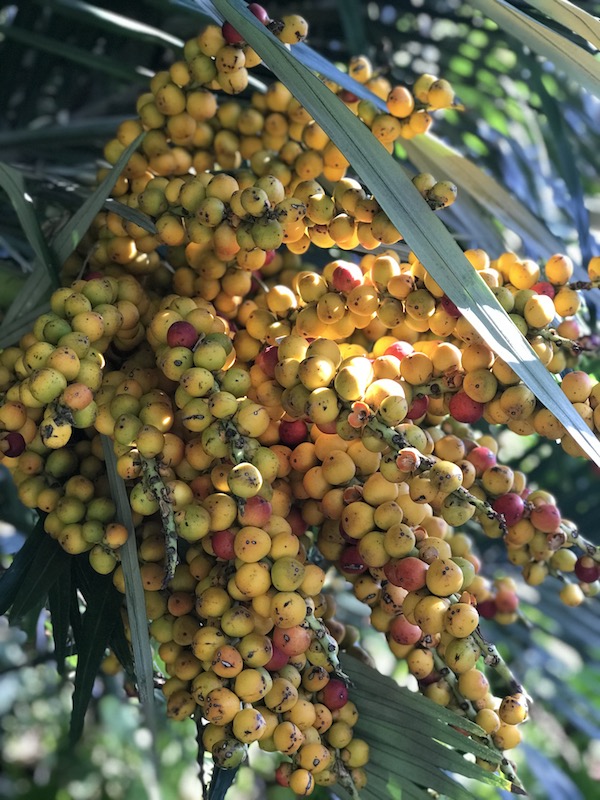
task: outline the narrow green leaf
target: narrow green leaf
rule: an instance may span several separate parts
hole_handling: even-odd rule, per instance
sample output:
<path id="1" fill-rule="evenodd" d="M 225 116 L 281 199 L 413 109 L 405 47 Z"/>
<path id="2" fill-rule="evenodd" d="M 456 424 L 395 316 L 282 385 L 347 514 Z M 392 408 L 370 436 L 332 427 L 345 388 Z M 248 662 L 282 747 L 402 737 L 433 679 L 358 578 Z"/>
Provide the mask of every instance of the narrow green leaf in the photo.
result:
<path id="1" fill-rule="evenodd" d="M 443 772 L 437 760 L 437 753 L 431 748 L 427 750 L 417 750 L 411 755 L 402 753 L 393 740 L 384 741 L 379 739 L 373 749 L 374 766 L 376 765 L 379 773 L 390 777 L 397 777 L 399 784 L 407 780 L 425 789 L 436 791 L 453 800 L 476 800 L 476 796 Z M 434 763 L 437 769 L 431 768 Z M 424 753 L 428 753 L 424 759 Z"/>
<path id="2" fill-rule="evenodd" d="M 43 523 L 39 521 L 16 554 L 9 568 L 0 576 L 0 615 L 4 615 L 13 604 L 20 587 L 25 581 L 35 555 L 42 541 L 49 538 L 43 527 Z"/>
<path id="3" fill-rule="evenodd" d="M 216 10 L 212 1 L 213 0 L 172 0 L 173 4 L 182 8 L 194 15 L 200 14 L 205 17 L 207 17 L 212 21 L 219 21 L 222 17 Z M 161 4 L 162 0 L 149 0 L 153 5 L 157 5 Z"/>
<path id="4" fill-rule="evenodd" d="M 494 21 L 506 33 L 522 41 L 523 44 L 540 55 L 546 58 L 573 80 L 593 94 L 600 98 L 600 62 L 585 50 L 511 5 L 504 0 L 470 0 L 470 5 Z"/>
<path id="5" fill-rule="evenodd" d="M 88 69 L 106 74 L 128 84 L 138 84 L 143 77 L 149 77 L 152 73 L 146 69 L 138 68 L 134 69 L 120 64 L 113 59 L 97 55 L 91 52 L 55 39 L 12 26 L 0 25 L 0 34 L 26 45 L 52 54 L 81 65 Z"/>
<path id="6" fill-rule="evenodd" d="M 53 285 L 58 286 L 59 282 L 57 261 L 47 244 L 39 224 L 31 196 L 28 194 L 22 174 L 16 169 L 6 164 L 0 163 L 0 186 L 8 195 L 18 217 L 24 233 L 38 260 L 45 270 Z"/>
<path id="7" fill-rule="evenodd" d="M 88 554 L 85 553 L 75 558 L 75 578 L 72 583 L 74 589 L 80 592 L 88 604 L 93 601 L 95 596 L 105 591 L 106 578 L 95 571 L 90 564 Z M 117 614 L 115 618 L 115 624 L 109 635 L 108 645 L 134 680 L 132 665 L 131 649 L 126 637 L 121 615 Z M 81 641 L 82 619 L 76 595 L 74 595 L 71 610 L 71 624 L 74 639 L 77 645 Z M 122 597 L 115 588 L 114 590 L 122 602 Z"/>
<path id="8" fill-rule="evenodd" d="M 72 18 L 81 20 L 87 23 L 108 31 L 114 35 L 121 35 L 133 40 L 142 41 L 178 49 L 182 48 L 184 43 L 180 39 L 154 27 L 106 9 L 77 0 L 36 0 L 36 4 L 50 7 L 56 12 Z"/>
<path id="9" fill-rule="evenodd" d="M 71 618 L 71 604 L 73 599 L 72 584 L 72 565 L 70 564 L 68 569 L 64 570 L 60 578 L 50 589 L 48 595 L 48 603 L 51 616 L 52 629 L 58 673 L 63 676 L 65 670 L 65 660 L 68 654 L 68 643 Z"/>
<path id="10" fill-rule="evenodd" d="M 125 149 L 115 164 L 104 179 L 80 208 L 68 221 L 65 225 L 52 239 L 52 246 L 57 255 L 58 261 L 62 264 L 74 250 L 110 194 L 128 160 L 135 151 L 145 136 L 143 132 Z"/>
<path id="11" fill-rule="evenodd" d="M 21 270 L 13 269 L 5 263 L 0 266 L 0 284 L 2 287 L 2 291 L 0 294 L 0 309 L 7 310 L 18 295 L 26 279 L 24 274 Z M 3 244 L 0 236 L 0 248 Z"/>
<path id="12" fill-rule="evenodd" d="M 437 179 L 449 179 L 486 209 L 509 229 L 517 233 L 525 243 L 534 241 L 541 252 L 553 253 L 564 250 L 565 244 L 554 236 L 544 224 L 512 194 L 479 166 L 433 135 L 429 134 L 402 143 L 409 159 L 420 171 L 434 173 Z"/>
<path id="13" fill-rule="evenodd" d="M 125 592 L 134 658 L 135 672 L 142 709 L 149 729 L 154 737 L 156 733 L 156 712 L 154 700 L 154 675 L 152 653 L 149 636 L 147 615 L 138 559 L 135 530 L 131 514 L 131 510 L 124 482 L 117 473 L 116 462 L 112 442 L 109 437 L 102 435 L 102 443 L 111 493 L 117 508 L 117 518 L 128 530 L 128 541 L 120 548 L 121 560 L 125 581 Z"/>
<path id="14" fill-rule="evenodd" d="M 111 211 L 126 220 L 134 223 L 143 228 L 152 234 L 156 233 L 156 227 L 151 217 L 137 209 L 132 208 L 110 197 L 105 200 L 103 206 L 106 210 Z"/>
<path id="15" fill-rule="evenodd" d="M 29 311 L 26 311 L 15 320 L 5 319 L 0 326 L 0 348 L 4 348 L 15 344 L 22 336 L 31 331 L 32 325 L 39 316 L 50 310 L 50 306 L 46 301 Z M 20 292 L 18 297 L 25 299 L 25 295 Z M 24 285 L 22 292 L 26 289 Z M 19 299 L 15 299 L 15 304 Z M 50 288 L 48 287 L 43 292 Z"/>
<path id="16" fill-rule="evenodd" d="M 536 7 L 550 18 L 567 29 L 577 34 L 592 44 L 596 49 L 600 49 L 600 20 L 580 7 L 566 0 L 528 0 L 529 5 Z"/>
<path id="17" fill-rule="evenodd" d="M 11 621 L 16 621 L 21 619 L 33 608 L 45 602 L 49 591 L 52 586 L 63 579 L 63 575 L 69 569 L 72 556 L 65 552 L 56 540 L 52 539 L 48 534 L 44 534 L 43 538 L 39 539 L 27 572 L 15 595 L 10 614 Z"/>
<path id="18" fill-rule="evenodd" d="M 103 140 L 113 135 L 117 127 L 126 117 L 121 115 L 95 118 L 86 117 L 85 119 L 70 119 L 66 125 L 49 125 L 41 127 L 20 129 L 0 132 L 0 148 L 6 148 L 23 147 L 27 145 L 41 145 L 48 144 L 54 147 L 69 143 L 101 139 Z"/>
<path id="19" fill-rule="evenodd" d="M 69 737 L 72 743 L 77 742 L 83 731 L 84 721 L 95 681 L 111 635 L 119 615 L 122 598 L 113 585 L 110 576 L 98 576 L 94 592 L 86 597 L 87 605 L 77 643 L 78 654 Z"/>
<path id="20" fill-rule="evenodd" d="M 261 56 L 267 65 L 290 90 L 341 150 L 363 182 L 371 190 L 383 209 L 436 282 L 440 285 L 490 347 L 507 362 L 547 408 L 558 417 L 576 441 L 596 463 L 600 466 L 600 445 L 541 362 L 525 338 L 516 328 L 489 288 L 470 264 L 439 218 L 429 207 L 401 167 L 366 129 L 362 122 L 273 36 L 245 7 L 232 0 L 214 0 L 215 5 Z"/>
<path id="21" fill-rule="evenodd" d="M 0 326 L 0 336 L 3 340 L 7 337 L 12 336 L 12 343 L 15 339 L 15 324 L 18 329 L 22 327 L 24 316 L 37 306 L 43 305 L 55 287 L 49 276 L 37 267 L 28 277 L 17 296 L 8 310 Z"/>
<path id="22" fill-rule="evenodd" d="M 368 51 L 369 47 L 368 37 L 365 29 L 366 13 L 365 4 L 359 0 L 337 0 L 336 4 L 338 8 L 339 18 L 343 33 L 343 40 L 351 55 L 359 55 Z"/>
<path id="23" fill-rule="evenodd" d="M 483 743 L 460 734 L 453 726 L 472 731 L 476 735 L 484 732 L 467 719 L 457 717 L 452 711 L 437 705 L 423 696 L 398 685 L 390 678 L 357 660 L 346 656 L 343 660 L 343 668 L 352 680 L 351 695 L 359 710 L 359 720 L 356 727 L 357 734 L 371 744 L 371 754 L 368 770 L 376 772 L 381 781 L 399 784 L 404 795 L 405 789 L 419 797 L 421 789 L 434 788 L 453 800 L 472 800 L 473 794 L 449 777 L 447 773 L 472 778 L 506 790 L 510 783 L 501 776 L 489 773 L 464 757 L 465 752 L 496 763 L 501 759 L 501 754 Z M 365 800 L 377 797 L 377 792 L 370 779 L 364 794 Z M 422 755 L 426 753 L 429 764 L 424 767 Z"/>
<path id="24" fill-rule="evenodd" d="M 16 489 L 14 481 L 9 471 L 4 464 L 0 463 L 0 520 L 14 526 L 20 532 L 27 534 L 33 531 L 39 520 L 37 512 L 23 504 L 19 498 Z"/>
<path id="25" fill-rule="evenodd" d="M 119 618 L 116 623 L 114 628 L 110 636 L 108 644 L 127 674 L 132 683 L 135 682 L 135 672 L 133 659 L 131 651 L 131 647 L 126 637 L 124 627 L 120 618 Z"/>

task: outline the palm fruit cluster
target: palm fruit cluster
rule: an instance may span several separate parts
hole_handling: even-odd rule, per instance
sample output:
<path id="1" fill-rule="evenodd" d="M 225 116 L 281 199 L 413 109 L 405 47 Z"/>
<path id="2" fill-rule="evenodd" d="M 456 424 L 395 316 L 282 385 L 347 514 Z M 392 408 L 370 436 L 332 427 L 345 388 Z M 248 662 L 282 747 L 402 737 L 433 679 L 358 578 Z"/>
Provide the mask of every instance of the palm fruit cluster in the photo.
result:
<path id="1" fill-rule="evenodd" d="M 132 141 L 145 134 L 115 185 L 114 198 L 152 218 L 155 233 L 113 211 L 101 213 L 64 269 L 64 282 L 29 334 L 0 353 L 0 450 L 23 502 L 43 515 L 45 531 L 73 556 L 83 555 L 124 594 L 126 578 L 119 557 L 129 533 L 113 502 L 107 472 L 107 442 L 128 492 L 151 634 L 164 667 L 162 681 L 169 717 L 205 720 L 202 744 L 224 768 L 240 764 L 250 743 L 283 755 L 276 779 L 304 797 L 317 786 L 340 782 L 354 795 L 365 784 L 368 744 L 353 735 L 358 712 L 338 658 L 339 647 L 362 657 L 355 630 L 336 621 L 328 583 L 333 572 L 345 578 L 398 659 L 404 659 L 426 697 L 476 721 L 499 755 L 489 769 L 502 769 L 515 782 L 514 766 L 501 753 L 517 745 L 527 713 L 527 696 L 479 625 L 482 617 L 508 624 L 518 618 L 518 596 L 511 578 L 487 579 L 470 531 L 501 539 L 527 582 L 537 586 L 549 575 L 562 577 L 562 601 L 574 607 L 600 590 L 600 554 L 559 511 L 554 498 L 499 461 L 497 440 L 473 428 L 481 418 L 525 435 L 535 432 L 559 442 L 570 455 L 582 454 L 568 432 L 481 338 L 415 256 L 387 248 L 402 238 L 335 145 L 280 82 L 235 100 L 218 96 L 243 92 L 258 58 L 230 25 L 208 26 L 184 47 L 184 58 L 156 76 L 138 102 L 138 118 L 122 123 L 103 155 L 113 164 Z M 475 248 L 465 254 L 550 371 L 562 377 L 561 388 L 592 430 L 600 430 L 600 388 L 576 363 L 588 342 L 575 317 L 584 285 L 572 283 L 573 265 L 567 256 L 555 254 L 543 266 L 508 251 L 494 258 Z M 397 137 L 427 132 L 430 111 L 454 104 L 452 87 L 430 75 L 418 79 L 412 90 L 388 84 L 362 56 L 349 63 L 349 74 L 387 102 L 388 115 L 331 83 L 328 87 L 353 109 L 389 151 Z M 307 24 L 295 15 L 274 22 L 254 3 L 251 11 L 287 44 L 304 39 Z M 422 173 L 414 182 L 435 210 L 451 204 L 456 188 Z M 377 251 L 331 260 L 319 270 L 303 254 L 333 247 Z M 589 263 L 590 286 L 598 284 L 600 258 Z M 116 668 L 112 653 L 104 668 Z"/>

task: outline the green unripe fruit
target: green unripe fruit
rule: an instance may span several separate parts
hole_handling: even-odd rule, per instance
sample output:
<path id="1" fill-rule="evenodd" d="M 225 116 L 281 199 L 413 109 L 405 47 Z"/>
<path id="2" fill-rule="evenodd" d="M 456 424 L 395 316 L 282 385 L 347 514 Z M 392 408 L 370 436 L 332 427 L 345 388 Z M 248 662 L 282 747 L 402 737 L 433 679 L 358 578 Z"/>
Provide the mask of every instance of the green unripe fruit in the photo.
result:
<path id="1" fill-rule="evenodd" d="M 29 382 L 29 390 L 36 400 L 46 405 L 50 403 L 58 397 L 63 392 L 67 385 L 67 380 L 63 374 L 56 369 L 44 368 L 34 372 L 30 377 Z"/>
<path id="2" fill-rule="evenodd" d="M 132 414 L 123 414 L 115 421 L 114 432 L 114 438 L 119 444 L 130 447 L 134 445 L 138 433 L 143 426 L 143 424 L 140 419 Z"/>
<path id="3" fill-rule="evenodd" d="M 195 542 L 200 540 L 206 536 L 210 531 L 210 513 L 202 506 L 194 504 L 190 504 L 179 511 L 175 513 L 175 521 L 178 535 L 189 542 Z"/>
<path id="4" fill-rule="evenodd" d="M 72 332 L 72 328 L 68 321 L 57 317 L 45 323 L 40 339 L 50 343 L 56 345 L 62 337 Z"/>
<path id="5" fill-rule="evenodd" d="M 118 562 L 114 554 L 97 544 L 89 551 L 89 560 L 91 565 L 95 572 L 104 575 L 112 573 L 116 567 Z"/>
<path id="6" fill-rule="evenodd" d="M 285 556 L 276 560 L 271 568 L 271 581 L 274 587 L 279 591 L 293 591 L 299 588 L 304 578 L 305 572 L 305 568 L 303 564 L 295 558 L 289 556 Z"/>
<path id="7" fill-rule="evenodd" d="M 193 367 L 194 360 L 192 351 L 185 347 L 176 347 L 172 348 L 168 348 L 158 361 L 158 365 L 166 377 L 172 380 L 178 381 L 186 371 Z"/>
<path id="8" fill-rule="evenodd" d="M 251 234 L 255 245 L 260 248 L 266 251 L 271 250 L 277 250 L 281 245 L 283 241 L 283 229 L 281 224 L 275 219 L 270 219 L 263 216 L 256 221 L 251 227 Z"/>
<path id="9" fill-rule="evenodd" d="M 204 341 L 197 346 L 193 354 L 193 364 L 198 368 L 203 368 L 210 371 L 218 371 L 222 369 L 226 362 L 227 358 L 227 353 L 220 343 Z"/>
<path id="10" fill-rule="evenodd" d="M 457 674 L 462 674 L 474 668 L 481 654 L 480 650 L 476 642 L 469 636 L 468 637 L 454 640 L 448 644 L 444 653 L 444 661 L 451 670 Z"/>
<path id="11" fill-rule="evenodd" d="M 236 739 L 229 738 L 216 743 L 213 747 L 211 752 L 214 764 L 222 769 L 234 769 L 240 766 L 247 756 L 247 746 Z"/>

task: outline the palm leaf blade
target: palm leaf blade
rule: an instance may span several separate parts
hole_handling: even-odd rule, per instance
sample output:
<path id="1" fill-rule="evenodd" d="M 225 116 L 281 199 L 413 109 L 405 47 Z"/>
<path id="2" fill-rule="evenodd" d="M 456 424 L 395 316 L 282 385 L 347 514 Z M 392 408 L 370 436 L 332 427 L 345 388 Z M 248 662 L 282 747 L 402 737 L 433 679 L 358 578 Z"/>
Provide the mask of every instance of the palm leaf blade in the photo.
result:
<path id="1" fill-rule="evenodd" d="M 600 97 L 600 66 L 597 60 L 588 52 L 554 31 L 503 0 L 472 0 L 471 5 L 493 20 L 506 32 L 521 40 L 525 45 L 552 62 L 562 71 L 591 93 Z"/>
<path id="2" fill-rule="evenodd" d="M 371 745 L 371 755 L 368 767 L 369 783 L 360 795 L 368 800 L 393 794 L 378 794 L 380 784 L 400 787 L 403 796 L 426 797 L 428 787 L 437 790 L 453 800 L 474 800 L 474 795 L 453 778 L 452 774 L 476 779 L 504 789 L 509 788 L 509 783 L 502 777 L 485 771 L 464 757 L 463 753 L 468 753 L 497 764 L 501 757 L 499 752 L 458 732 L 452 725 L 483 733 L 478 727 L 424 697 L 397 685 L 393 680 L 374 669 L 352 658 L 346 657 L 343 663 L 344 670 L 352 681 L 351 696 L 360 711 L 356 732 Z"/>
<path id="3" fill-rule="evenodd" d="M 127 541 L 120 549 L 121 559 L 125 580 L 126 598 L 134 658 L 134 668 L 141 704 L 149 728 L 154 738 L 156 733 L 156 712 L 154 700 L 154 675 L 152 653 L 149 636 L 146 607 L 138 560 L 135 530 L 131 514 L 131 510 L 124 482 L 117 473 L 115 457 L 111 440 L 102 434 L 102 443 L 111 491 L 117 510 L 117 517 L 127 529 L 129 534 Z"/>

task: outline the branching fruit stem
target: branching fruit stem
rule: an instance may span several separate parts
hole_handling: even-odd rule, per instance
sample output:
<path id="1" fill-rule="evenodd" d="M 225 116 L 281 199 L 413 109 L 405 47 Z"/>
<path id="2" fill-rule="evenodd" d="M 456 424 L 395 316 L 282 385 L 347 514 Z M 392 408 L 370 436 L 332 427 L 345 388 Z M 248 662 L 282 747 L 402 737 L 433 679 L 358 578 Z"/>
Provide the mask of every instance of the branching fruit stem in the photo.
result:
<path id="1" fill-rule="evenodd" d="M 162 479 L 155 458 L 149 459 L 140 456 L 142 464 L 142 470 L 143 480 L 147 487 L 158 503 L 165 537 L 166 559 L 166 572 L 163 584 L 164 588 L 174 576 L 178 564 L 177 533 L 173 508 L 169 496 L 169 492 Z"/>

